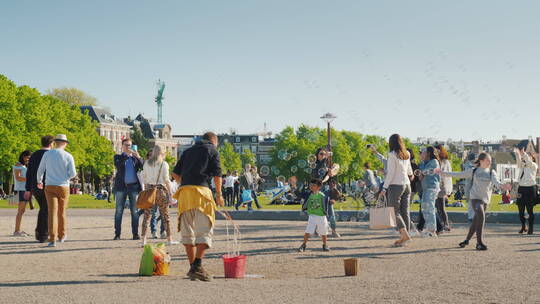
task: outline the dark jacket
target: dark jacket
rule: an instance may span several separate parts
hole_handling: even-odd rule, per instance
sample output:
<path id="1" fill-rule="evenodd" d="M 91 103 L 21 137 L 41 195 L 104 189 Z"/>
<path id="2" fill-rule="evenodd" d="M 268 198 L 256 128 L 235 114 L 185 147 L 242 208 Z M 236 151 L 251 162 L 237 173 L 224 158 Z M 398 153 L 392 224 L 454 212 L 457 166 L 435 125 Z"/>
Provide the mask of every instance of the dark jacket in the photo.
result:
<path id="1" fill-rule="evenodd" d="M 123 154 L 118 154 L 114 156 L 114 163 L 116 170 L 116 174 L 114 178 L 114 182 L 113 191 L 127 191 L 127 186 L 125 182 L 125 164 L 128 157 L 126 154 L 122 153 Z M 143 164 L 141 160 L 133 157 L 135 166 L 135 171 L 138 172 L 143 169 Z M 139 181 L 137 179 L 137 191 L 141 191 L 141 186 Z"/>
<path id="2" fill-rule="evenodd" d="M 202 186 L 209 187 L 211 177 L 222 177 L 219 153 L 214 145 L 210 142 L 206 140 L 196 141 L 195 145 L 194 145 L 183 152 L 173 171 L 177 175 L 181 176 L 181 186 L 188 185 Z"/>
<path id="3" fill-rule="evenodd" d="M 39 167 L 42 158 L 45 152 L 50 150 L 41 149 L 31 154 L 27 168 L 26 177 L 26 182 L 25 187 L 27 191 L 35 191 L 37 188 L 37 171 Z M 44 173 L 42 181 L 44 185 L 46 173 Z"/>

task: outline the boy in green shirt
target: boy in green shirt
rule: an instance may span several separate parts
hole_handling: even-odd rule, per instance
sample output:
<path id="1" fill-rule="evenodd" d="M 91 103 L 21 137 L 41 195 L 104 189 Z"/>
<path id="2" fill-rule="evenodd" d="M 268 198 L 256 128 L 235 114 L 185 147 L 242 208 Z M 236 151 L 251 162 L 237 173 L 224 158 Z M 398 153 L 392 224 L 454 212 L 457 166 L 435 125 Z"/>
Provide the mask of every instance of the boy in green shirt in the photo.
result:
<path id="1" fill-rule="evenodd" d="M 311 193 L 307 199 L 304 208 L 306 208 L 309 216 L 307 225 L 304 236 L 304 240 L 299 249 L 299 253 L 305 251 L 307 242 L 311 234 L 315 233 L 315 230 L 321 236 L 323 243 L 323 251 L 330 251 L 327 245 L 328 222 L 326 216 L 327 197 L 319 191 L 322 186 L 322 181 L 319 179 L 312 179 L 310 182 L 310 187 Z"/>

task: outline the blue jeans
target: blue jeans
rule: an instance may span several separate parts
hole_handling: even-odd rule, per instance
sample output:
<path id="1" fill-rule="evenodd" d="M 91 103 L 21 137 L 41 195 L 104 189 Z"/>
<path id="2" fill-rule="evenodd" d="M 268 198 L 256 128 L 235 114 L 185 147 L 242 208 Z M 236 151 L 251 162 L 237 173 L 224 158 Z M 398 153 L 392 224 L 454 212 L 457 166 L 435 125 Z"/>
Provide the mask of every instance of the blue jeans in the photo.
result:
<path id="1" fill-rule="evenodd" d="M 437 230 L 436 221 L 436 213 L 435 202 L 438 194 L 440 190 L 437 188 L 431 188 L 429 189 L 424 189 L 422 196 L 421 209 L 422 207 L 422 214 L 425 220 L 425 230 L 434 232 Z"/>
<path id="2" fill-rule="evenodd" d="M 115 235 L 120 236 L 121 232 L 122 221 L 125 204 L 127 199 L 129 199 L 129 205 L 131 216 L 132 235 L 138 235 L 138 227 L 139 217 L 136 206 L 136 201 L 138 193 L 135 187 L 129 186 L 126 191 L 116 191 L 115 194 L 116 211 L 115 212 Z"/>
<path id="3" fill-rule="evenodd" d="M 334 230 L 336 229 L 336 223 L 334 207 L 333 205 L 329 203 L 327 208 L 327 212 L 326 216 L 329 223 L 331 229 Z"/>
<path id="4" fill-rule="evenodd" d="M 158 208 L 157 204 L 153 204 L 155 205 L 152 208 L 152 213 L 150 223 L 150 228 L 152 233 L 155 233 L 156 231 L 157 222 L 159 217 L 158 216 Z M 163 233 L 165 230 L 165 225 L 163 219 L 161 219 L 160 233 Z"/>

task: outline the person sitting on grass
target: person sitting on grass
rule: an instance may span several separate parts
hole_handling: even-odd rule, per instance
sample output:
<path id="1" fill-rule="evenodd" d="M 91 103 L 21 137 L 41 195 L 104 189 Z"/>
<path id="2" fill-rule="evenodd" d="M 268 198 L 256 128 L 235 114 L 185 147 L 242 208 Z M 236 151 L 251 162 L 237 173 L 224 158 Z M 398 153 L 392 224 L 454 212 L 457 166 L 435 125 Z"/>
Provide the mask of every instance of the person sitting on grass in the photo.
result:
<path id="1" fill-rule="evenodd" d="M 310 188 L 311 192 L 302 209 L 307 210 L 308 216 L 309 214 L 308 223 L 305 232 L 303 242 L 299 249 L 299 253 L 305 251 L 307 242 L 309 239 L 310 235 L 316 232 L 321 236 L 323 242 L 322 251 L 330 251 L 327 245 L 328 222 L 325 214 L 327 197 L 322 193 L 320 191 L 322 184 L 322 179 L 312 179 L 310 182 Z"/>

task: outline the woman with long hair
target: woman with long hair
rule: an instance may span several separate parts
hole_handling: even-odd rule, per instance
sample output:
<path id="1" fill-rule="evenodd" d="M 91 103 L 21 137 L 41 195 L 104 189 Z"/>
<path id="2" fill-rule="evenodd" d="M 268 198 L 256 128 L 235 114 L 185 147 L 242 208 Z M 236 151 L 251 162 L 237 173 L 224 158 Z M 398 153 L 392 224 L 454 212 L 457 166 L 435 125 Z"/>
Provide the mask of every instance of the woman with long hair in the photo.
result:
<path id="1" fill-rule="evenodd" d="M 151 156 L 144 164 L 142 174 L 145 185 L 145 189 L 150 189 L 157 188 L 157 193 L 155 203 L 159 209 L 162 221 L 165 225 L 165 230 L 167 234 L 168 244 L 175 244 L 179 243 L 172 240 L 170 220 L 168 210 L 168 206 L 172 195 L 171 190 L 171 186 L 169 174 L 169 166 L 165 160 L 165 154 L 163 150 L 160 146 L 156 145 L 153 148 Z M 148 227 L 148 223 L 151 216 L 152 208 L 144 209 L 144 214 L 142 230 L 142 245 L 146 244 L 146 234 Z"/>
<path id="2" fill-rule="evenodd" d="M 397 225 L 400 235 L 400 239 L 394 242 L 394 246 L 402 246 L 411 239 L 408 231 L 410 228 L 410 219 L 409 206 L 411 193 L 410 176 L 414 176 L 410 161 L 410 154 L 406 149 L 400 134 L 392 134 L 389 139 L 389 151 L 387 165 L 387 172 L 381 193 L 383 195 L 387 193 L 388 206 L 394 207 Z"/>
<path id="3" fill-rule="evenodd" d="M 518 232 L 521 234 L 525 232 L 530 235 L 533 234 L 534 216 L 534 212 L 536 185 L 536 175 L 538 168 L 533 155 L 526 152 L 522 149 L 517 148 L 514 150 L 518 167 L 521 171 L 519 181 L 517 204 L 518 208 L 521 225 L 521 230 Z M 527 210 L 528 216 L 528 230 L 526 225 L 525 210 Z"/>
<path id="4" fill-rule="evenodd" d="M 448 216 L 446 210 L 446 205 L 448 202 L 448 198 L 451 194 L 453 190 L 453 186 L 452 177 L 446 176 L 441 178 L 441 189 L 437 196 L 436 205 L 436 210 L 439 215 L 442 222 L 443 228 L 446 231 L 450 231 Z M 446 172 L 452 172 L 452 169 L 448 153 L 442 144 L 436 146 L 438 153 L 440 161 L 440 167 L 441 171 Z"/>
<path id="5" fill-rule="evenodd" d="M 421 204 L 422 214 L 425 221 L 425 226 L 422 232 L 422 237 L 433 237 L 437 236 L 436 232 L 437 230 L 436 219 L 435 202 L 440 189 L 440 176 L 435 172 L 440 168 L 438 156 L 435 147 L 429 146 L 422 149 L 421 157 L 423 162 L 419 166 L 420 176 L 422 183 L 422 197 Z"/>
<path id="6" fill-rule="evenodd" d="M 328 162 L 327 158 L 328 154 L 326 150 L 323 148 L 318 148 L 315 155 L 316 155 L 315 167 L 312 169 L 311 173 L 311 177 L 314 178 L 322 180 L 323 182 L 324 183 L 328 181 L 329 175 L 328 176 L 329 171 L 327 163 Z"/>
<path id="7" fill-rule="evenodd" d="M 477 239 L 476 250 L 487 250 L 487 246 L 483 243 L 483 230 L 485 222 L 485 214 L 487 206 L 490 202 L 492 191 L 492 185 L 493 185 L 503 190 L 509 190 L 511 185 L 504 185 L 499 182 L 495 170 L 491 170 L 491 156 L 484 152 L 478 155 L 478 159 L 474 163 L 475 167 L 466 171 L 460 172 L 441 172 L 442 176 L 447 177 L 466 178 L 471 179 L 471 186 L 469 191 L 470 195 L 470 201 L 472 204 L 475 214 L 467 236 L 465 240 L 458 245 L 463 248 L 468 245 L 473 235 L 476 233 Z"/>
<path id="8" fill-rule="evenodd" d="M 30 157 L 33 152 L 26 150 L 21 152 L 19 156 L 18 161 L 13 167 L 14 191 L 15 191 L 14 195 L 18 198 L 18 209 L 15 222 L 15 228 L 13 236 L 20 236 L 25 237 L 30 235 L 21 230 L 22 218 L 26 208 L 26 204 L 30 201 L 31 198 L 25 198 L 26 186 L 26 175 L 27 167 Z"/>

